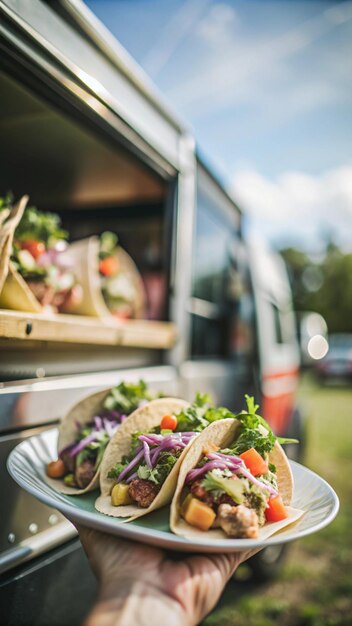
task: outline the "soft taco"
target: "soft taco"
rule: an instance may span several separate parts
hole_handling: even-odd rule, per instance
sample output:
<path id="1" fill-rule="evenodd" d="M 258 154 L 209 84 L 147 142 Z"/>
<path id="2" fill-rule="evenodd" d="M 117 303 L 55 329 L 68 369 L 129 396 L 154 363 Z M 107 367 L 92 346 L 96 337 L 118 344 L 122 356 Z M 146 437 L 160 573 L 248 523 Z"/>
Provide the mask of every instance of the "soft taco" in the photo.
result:
<path id="1" fill-rule="evenodd" d="M 299 518 L 304 513 L 291 507 L 293 491 L 293 476 L 285 453 L 278 440 L 264 421 L 255 413 L 258 407 L 254 405 L 253 399 L 247 397 L 248 412 L 242 412 L 235 417 L 213 422 L 193 441 L 182 462 L 170 511 L 170 528 L 176 534 L 190 538 L 204 538 L 205 532 L 211 539 L 238 538 L 266 538 Z"/>
<path id="2" fill-rule="evenodd" d="M 104 232 L 100 237 L 94 236 L 73 243 L 70 247 L 70 254 L 74 258 L 76 272 L 83 290 L 83 297 L 80 303 L 66 306 L 66 312 L 104 318 L 112 315 L 118 319 L 138 318 L 143 317 L 145 308 L 145 294 L 143 282 L 136 266 L 132 259 L 122 247 L 118 245 L 117 236 L 111 232 Z"/>
<path id="3" fill-rule="evenodd" d="M 67 253 L 67 232 L 61 229 L 59 217 L 55 214 L 38 211 L 35 207 L 26 207 L 28 200 L 28 196 L 23 196 L 17 204 L 13 205 L 9 194 L 0 204 L 0 306 L 4 308 L 37 313 L 47 309 L 53 312 L 60 312 L 66 303 L 80 301 L 80 289 L 76 282 L 71 260 Z"/>
<path id="4" fill-rule="evenodd" d="M 178 431 L 177 426 L 177 415 L 186 410 L 189 405 L 185 400 L 172 398 L 160 398 L 150 402 L 133 413 L 110 441 L 102 462 L 100 480 L 101 495 L 94 504 L 97 510 L 110 516 L 128 518 L 128 521 L 146 514 L 171 502 L 177 480 L 179 468 L 191 441 L 197 433 L 190 431 Z"/>
<path id="5" fill-rule="evenodd" d="M 76 404 L 63 419 L 59 428 L 58 449 L 58 459 L 48 464 L 46 480 L 53 486 L 61 492 L 73 495 L 80 495 L 98 487 L 101 463 L 107 446 L 110 440 L 128 417 L 132 413 L 144 403 L 148 403 L 152 398 L 144 381 L 141 380 L 137 383 L 122 382 L 118 386 L 92 394 Z"/>

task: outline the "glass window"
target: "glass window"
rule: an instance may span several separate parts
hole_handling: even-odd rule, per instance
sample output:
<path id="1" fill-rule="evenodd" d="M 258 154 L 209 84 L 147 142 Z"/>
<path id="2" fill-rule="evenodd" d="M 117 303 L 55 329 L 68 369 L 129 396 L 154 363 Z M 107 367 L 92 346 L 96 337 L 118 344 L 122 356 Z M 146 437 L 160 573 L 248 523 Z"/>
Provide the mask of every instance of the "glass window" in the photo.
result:
<path id="1" fill-rule="evenodd" d="M 211 302 L 221 304 L 224 300 L 226 289 L 226 279 L 229 262 L 229 249 L 231 240 L 233 236 L 233 227 L 230 221 L 217 210 L 207 199 L 203 194 L 199 193 L 196 226 L 194 258 L 193 273 L 193 296 Z"/>
<path id="2" fill-rule="evenodd" d="M 278 344 L 284 344 L 282 325 L 279 308 L 276 304 L 272 303 L 271 304 L 271 305 L 273 313 L 273 317 L 275 333 L 275 342 Z"/>
<path id="3" fill-rule="evenodd" d="M 247 359 L 253 350 L 254 315 L 252 291 L 249 278 L 247 258 L 236 228 L 235 211 L 233 216 L 224 209 L 211 198 L 199 190 L 195 234 L 193 268 L 193 286 L 190 310 L 192 314 L 192 356 L 196 358 L 213 357 Z"/>

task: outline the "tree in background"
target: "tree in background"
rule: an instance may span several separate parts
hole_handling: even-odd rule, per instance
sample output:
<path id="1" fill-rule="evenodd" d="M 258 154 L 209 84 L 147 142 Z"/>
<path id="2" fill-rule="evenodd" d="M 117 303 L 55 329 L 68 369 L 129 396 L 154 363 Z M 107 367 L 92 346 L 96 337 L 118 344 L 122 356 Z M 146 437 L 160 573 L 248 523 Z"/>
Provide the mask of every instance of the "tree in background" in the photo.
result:
<path id="1" fill-rule="evenodd" d="M 339 332 L 352 332 L 352 254 L 345 254 L 335 245 L 329 242 L 324 258 L 320 261 L 315 263 L 305 252 L 292 248 L 285 249 L 280 252 L 285 261 L 290 278 L 293 295 L 294 307 L 296 311 L 315 311 L 319 313 L 325 318 L 330 333 Z"/>

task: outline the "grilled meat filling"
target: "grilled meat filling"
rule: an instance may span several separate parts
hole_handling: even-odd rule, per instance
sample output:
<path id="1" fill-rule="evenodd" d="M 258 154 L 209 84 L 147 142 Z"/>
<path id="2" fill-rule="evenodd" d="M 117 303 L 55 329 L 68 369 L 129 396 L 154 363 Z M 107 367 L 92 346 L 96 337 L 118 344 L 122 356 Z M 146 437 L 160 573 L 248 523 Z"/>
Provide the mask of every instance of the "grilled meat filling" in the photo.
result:
<path id="1" fill-rule="evenodd" d="M 75 471 L 75 457 L 70 456 L 69 452 L 60 452 L 60 457 L 65 465 L 66 473 L 74 473 Z"/>
<path id="2" fill-rule="evenodd" d="M 81 464 L 76 467 L 75 472 L 75 481 L 79 488 L 84 489 L 90 483 L 94 476 L 96 472 L 95 463 L 88 459 L 85 459 Z"/>
<path id="3" fill-rule="evenodd" d="M 221 504 L 218 509 L 217 522 L 218 520 L 219 525 L 229 537 L 244 538 L 257 538 L 259 526 L 258 517 L 256 513 L 253 509 L 250 509 L 244 505 L 232 506 L 228 504 Z"/>
<path id="4" fill-rule="evenodd" d="M 155 484 L 148 480 L 144 479 L 135 479 L 130 483 L 129 488 L 129 494 L 132 499 L 142 508 L 148 508 L 155 498 L 159 491 L 159 487 Z"/>

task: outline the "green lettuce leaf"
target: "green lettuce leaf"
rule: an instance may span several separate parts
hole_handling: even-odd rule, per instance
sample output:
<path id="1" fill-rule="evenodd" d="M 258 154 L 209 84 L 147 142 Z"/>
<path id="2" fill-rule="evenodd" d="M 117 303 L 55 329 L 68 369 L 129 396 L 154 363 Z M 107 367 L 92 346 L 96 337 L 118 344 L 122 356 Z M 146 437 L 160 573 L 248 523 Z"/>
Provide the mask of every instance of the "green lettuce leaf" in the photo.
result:
<path id="1" fill-rule="evenodd" d="M 244 501 L 244 492 L 247 486 L 246 481 L 241 479 L 234 479 L 225 476 L 222 470 L 215 469 L 207 473 L 201 483 L 205 490 L 213 493 L 214 497 L 218 498 L 224 493 L 228 495 L 238 504 L 242 504 Z"/>

